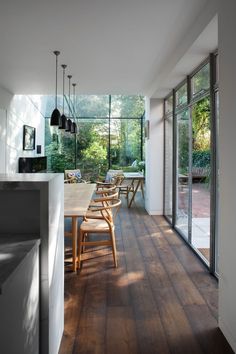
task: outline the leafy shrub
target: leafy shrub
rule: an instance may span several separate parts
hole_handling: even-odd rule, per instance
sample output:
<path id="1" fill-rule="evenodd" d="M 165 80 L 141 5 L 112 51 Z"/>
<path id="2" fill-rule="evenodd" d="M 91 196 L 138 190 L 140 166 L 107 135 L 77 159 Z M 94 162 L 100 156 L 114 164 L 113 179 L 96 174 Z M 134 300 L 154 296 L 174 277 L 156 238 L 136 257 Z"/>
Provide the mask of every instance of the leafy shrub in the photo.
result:
<path id="1" fill-rule="evenodd" d="M 195 167 L 210 167 L 210 152 L 211 151 L 207 150 L 202 151 L 196 150 L 192 152 L 192 165 Z"/>

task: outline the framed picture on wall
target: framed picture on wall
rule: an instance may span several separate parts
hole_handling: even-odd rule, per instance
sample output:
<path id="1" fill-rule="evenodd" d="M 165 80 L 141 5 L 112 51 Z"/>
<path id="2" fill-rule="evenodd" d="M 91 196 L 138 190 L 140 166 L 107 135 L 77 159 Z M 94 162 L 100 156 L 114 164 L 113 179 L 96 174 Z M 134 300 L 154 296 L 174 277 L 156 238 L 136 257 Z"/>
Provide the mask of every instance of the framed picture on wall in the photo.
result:
<path id="1" fill-rule="evenodd" d="M 33 127 L 26 125 L 24 125 L 23 128 L 23 150 L 34 150 L 35 148 L 35 133 L 36 129 Z"/>

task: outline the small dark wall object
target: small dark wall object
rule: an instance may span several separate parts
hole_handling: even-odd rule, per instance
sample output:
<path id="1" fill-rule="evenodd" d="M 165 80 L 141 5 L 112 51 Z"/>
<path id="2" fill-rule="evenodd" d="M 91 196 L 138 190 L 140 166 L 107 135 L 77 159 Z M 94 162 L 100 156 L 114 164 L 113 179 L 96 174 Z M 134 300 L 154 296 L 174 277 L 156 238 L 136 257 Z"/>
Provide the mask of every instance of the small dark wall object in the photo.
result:
<path id="1" fill-rule="evenodd" d="M 27 125 L 24 125 L 23 128 L 23 150 L 34 150 L 35 148 L 35 128 Z"/>
<path id="2" fill-rule="evenodd" d="M 41 154 L 41 145 L 37 145 L 37 150 L 36 148 L 37 154 Z"/>
<path id="3" fill-rule="evenodd" d="M 39 157 L 20 157 L 19 160 L 19 173 L 28 173 L 43 172 L 47 172 L 47 157 L 45 156 L 41 156 Z"/>

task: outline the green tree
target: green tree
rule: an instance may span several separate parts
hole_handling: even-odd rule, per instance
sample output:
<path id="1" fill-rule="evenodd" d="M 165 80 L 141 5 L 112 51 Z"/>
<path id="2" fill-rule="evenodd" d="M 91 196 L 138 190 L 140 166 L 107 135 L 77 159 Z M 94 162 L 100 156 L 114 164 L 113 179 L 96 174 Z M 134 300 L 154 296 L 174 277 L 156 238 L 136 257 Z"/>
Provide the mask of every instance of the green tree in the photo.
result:
<path id="1" fill-rule="evenodd" d="M 192 136 L 193 142 L 192 147 L 193 145 L 193 150 L 197 150 L 201 151 L 205 150 L 209 150 L 210 146 L 210 104 L 209 97 L 208 97 L 198 102 L 193 106 L 192 115 L 192 129 L 193 131 Z"/>

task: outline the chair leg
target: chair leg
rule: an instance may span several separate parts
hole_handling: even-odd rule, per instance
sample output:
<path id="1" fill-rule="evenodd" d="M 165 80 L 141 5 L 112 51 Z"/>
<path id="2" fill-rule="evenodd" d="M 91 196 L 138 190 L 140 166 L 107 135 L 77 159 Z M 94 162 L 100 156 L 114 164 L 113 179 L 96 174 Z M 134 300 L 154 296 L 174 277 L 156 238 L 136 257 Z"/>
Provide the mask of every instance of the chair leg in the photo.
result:
<path id="1" fill-rule="evenodd" d="M 84 236 L 83 232 L 80 230 L 79 234 L 78 243 L 78 258 L 77 256 L 78 262 L 78 266 L 79 270 L 81 266 L 81 260 L 82 248 L 82 244 L 81 244 L 83 240 Z"/>
<path id="2" fill-rule="evenodd" d="M 84 242 L 86 238 L 88 235 L 89 234 L 85 233 L 84 232 L 82 240 L 80 241 Z M 83 245 L 82 248 L 82 253 L 86 252 L 85 251 L 85 245 Z"/>
<path id="3" fill-rule="evenodd" d="M 117 256 L 116 247 L 116 243 L 114 229 L 111 230 L 111 234 L 112 250 L 114 263 L 114 267 L 117 268 Z"/>

